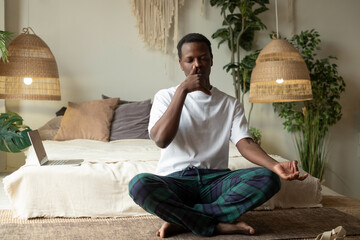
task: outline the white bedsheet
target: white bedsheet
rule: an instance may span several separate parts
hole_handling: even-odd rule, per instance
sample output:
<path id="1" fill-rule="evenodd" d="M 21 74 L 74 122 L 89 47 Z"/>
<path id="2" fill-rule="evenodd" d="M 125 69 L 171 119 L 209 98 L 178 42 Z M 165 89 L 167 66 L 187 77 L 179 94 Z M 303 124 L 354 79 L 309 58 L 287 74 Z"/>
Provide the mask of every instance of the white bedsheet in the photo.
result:
<path id="1" fill-rule="evenodd" d="M 160 154 L 160 149 L 150 140 L 122 140 L 110 142 L 103 142 L 81 139 L 68 141 L 44 141 L 44 145 L 50 159 L 76 159 L 80 158 L 85 160 L 81 166 L 39 166 L 32 146 L 26 153 L 27 157 L 25 165 L 15 172 L 3 179 L 5 189 L 10 199 L 14 216 L 19 218 L 46 217 L 62 216 L 67 217 L 79 217 L 83 216 L 96 217 L 112 217 L 146 215 L 147 213 L 134 203 L 128 194 L 128 184 L 132 177 L 141 172 L 147 172 L 154 173 Z M 321 196 L 321 186 L 317 178 L 310 177 L 303 182 L 293 181 L 282 181 L 282 187 L 279 193 L 259 208 L 272 209 L 276 207 L 313 207 L 320 206 Z M 239 155 L 235 147 L 231 143 L 229 167 L 233 169 L 245 168 L 255 166 Z M 280 162 L 286 160 L 277 156 L 272 156 Z"/>

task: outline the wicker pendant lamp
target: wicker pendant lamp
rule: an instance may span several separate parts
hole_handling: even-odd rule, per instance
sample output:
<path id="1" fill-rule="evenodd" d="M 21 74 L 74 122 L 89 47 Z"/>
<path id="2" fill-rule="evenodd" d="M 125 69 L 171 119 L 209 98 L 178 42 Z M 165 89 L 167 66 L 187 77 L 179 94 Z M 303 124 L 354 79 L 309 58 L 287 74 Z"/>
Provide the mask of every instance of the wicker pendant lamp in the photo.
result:
<path id="1" fill-rule="evenodd" d="M 250 83 L 250 89 L 249 102 L 280 102 L 303 101 L 312 99 L 311 83 L 308 69 L 300 53 L 288 42 L 279 38 L 278 30 L 277 11 L 277 2 L 275 0 L 277 37 L 273 36 L 273 40 L 261 50 L 257 59 L 255 67 L 252 72 Z"/>
<path id="2" fill-rule="evenodd" d="M 56 61 L 51 51 L 45 42 L 41 38 L 36 35 L 32 29 L 29 27 L 23 29 L 23 33 L 21 34 L 10 43 L 8 47 L 8 58 L 9 62 L 0 62 L 0 98 L 5 99 L 17 99 L 40 100 L 61 100 L 59 77 Z M 28 31 L 32 30 L 33 34 Z"/>
<path id="3" fill-rule="evenodd" d="M 249 102 L 285 102 L 310 100 L 312 99 L 312 95 L 310 78 L 308 69 L 301 55 L 291 44 L 284 40 L 280 39 L 274 39 L 261 51 L 256 61 L 256 65 L 252 72 L 250 86 L 250 91 Z"/>

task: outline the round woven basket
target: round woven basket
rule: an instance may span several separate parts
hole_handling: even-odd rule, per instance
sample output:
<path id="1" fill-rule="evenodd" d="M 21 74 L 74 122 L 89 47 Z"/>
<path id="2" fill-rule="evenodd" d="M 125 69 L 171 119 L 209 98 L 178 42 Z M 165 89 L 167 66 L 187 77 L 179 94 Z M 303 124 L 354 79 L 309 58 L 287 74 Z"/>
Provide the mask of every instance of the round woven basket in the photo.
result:
<path id="1" fill-rule="evenodd" d="M 256 65 L 252 72 L 250 86 L 250 91 L 249 102 L 279 102 L 302 101 L 312 99 L 311 83 L 308 69 L 301 55 L 291 44 L 284 40 L 280 39 L 274 39 L 261 51 L 256 61 Z"/>
<path id="2" fill-rule="evenodd" d="M 25 29 L 25 33 L 21 34 L 10 43 L 8 47 L 8 58 L 9 62 L 0 62 L 0 98 L 7 99 L 18 99 L 41 100 L 61 100 L 59 77 L 56 61 L 51 51 L 45 42 L 41 38 L 34 34 L 29 33 L 28 29 Z M 23 78 L 32 78 L 32 84 L 26 82 Z"/>

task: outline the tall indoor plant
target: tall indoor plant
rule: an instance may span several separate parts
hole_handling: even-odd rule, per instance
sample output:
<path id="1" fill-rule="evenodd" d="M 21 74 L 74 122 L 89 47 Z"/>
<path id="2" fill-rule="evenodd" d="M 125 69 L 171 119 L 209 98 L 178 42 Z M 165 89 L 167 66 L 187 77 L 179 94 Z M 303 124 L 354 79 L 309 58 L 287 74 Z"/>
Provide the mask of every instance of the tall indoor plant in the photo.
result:
<path id="1" fill-rule="evenodd" d="M 309 70 L 313 95 L 312 101 L 281 103 L 273 103 L 274 111 L 278 112 L 279 116 L 284 119 L 283 126 L 287 131 L 295 133 L 295 141 L 302 168 L 310 174 L 322 180 L 325 168 L 327 148 L 325 140 L 329 127 L 341 119 L 342 115 L 339 101 L 341 93 L 345 91 L 345 83 L 342 77 L 338 73 L 336 64 L 331 62 L 337 58 L 332 56 L 320 59 L 316 58 L 316 50 L 320 50 L 319 45 L 321 41 L 318 32 L 313 29 L 309 31 L 303 31 L 298 35 L 293 36 L 290 41 L 300 52 Z"/>
<path id="2" fill-rule="evenodd" d="M 258 52 L 253 53 L 241 59 L 240 52 L 241 48 L 246 51 L 250 51 L 254 40 L 255 32 L 266 28 L 265 24 L 257 16 L 267 10 L 266 4 L 270 4 L 268 0 L 210 0 L 210 5 L 213 6 L 220 7 L 223 18 L 223 27 L 217 30 L 212 36 L 212 38 L 220 40 L 218 47 L 224 43 L 227 43 L 230 53 L 230 62 L 223 67 L 226 71 L 231 73 L 236 97 L 240 102 L 244 103 L 244 95 L 249 91 L 250 85 L 250 77 Z M 252 127 L 250 130 L 253 137 L 259 145 L 261 141 L 261 136 L 260 131 Z M 249 124 L 250 124 L 251 111 L 253 105 L 251 105 L 248 118 Z"/>
<path id="3" fill-rule="evenodd" d="M 23 121 L 22 117 L 15 113 L 12 112 L 0 113 L 0 150 L 7 152 L 19 152 L 23 149 L 31 145 L 31 143 L 27 135 L 27 132 L 32 130 L 27 126 L 23 125 Z M 7 56 L 7 49 L 6 47 L 10 41 L 12 36 L 12 33 L 5 31 L 0 31 L 0 45 L 1 57 L 2 61 L 6 62 L 8 61 Z"/>

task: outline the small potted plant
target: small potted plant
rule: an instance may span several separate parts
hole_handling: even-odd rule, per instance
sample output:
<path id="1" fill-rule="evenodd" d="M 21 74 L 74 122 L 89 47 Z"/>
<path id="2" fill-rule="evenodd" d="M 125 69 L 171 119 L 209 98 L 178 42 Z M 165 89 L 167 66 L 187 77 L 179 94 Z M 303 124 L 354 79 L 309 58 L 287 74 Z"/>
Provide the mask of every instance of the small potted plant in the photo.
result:
<path id="1" fill-rule="evenodd" d="M 27 125 L 23 125 L 23 120 L 18 114 L 11 112 L 5 113 L 0 113 L 0 150 L 2 151 L 15 153 L 20 152 L 31 145 L 27 132 L 32 131 Z"/>

